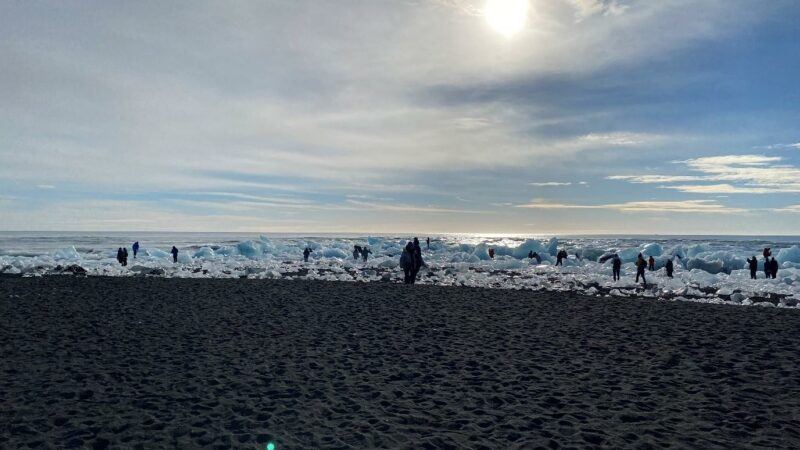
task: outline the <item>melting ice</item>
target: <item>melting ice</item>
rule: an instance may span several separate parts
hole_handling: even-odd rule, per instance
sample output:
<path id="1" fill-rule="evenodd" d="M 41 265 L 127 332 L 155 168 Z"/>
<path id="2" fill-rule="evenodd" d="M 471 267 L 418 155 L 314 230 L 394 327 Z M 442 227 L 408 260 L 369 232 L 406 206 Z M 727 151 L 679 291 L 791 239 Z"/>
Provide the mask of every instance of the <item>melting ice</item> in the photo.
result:
<path id="1" fill-rule="evenodd" d="M 514 289 L 574 291 L 593 296 L 640 297 L 749 305 L 796 307 L 800 301 L 800 238 L 720 237 L 675 237 L 654 239 L 614 237 L 575 237 L 560 239 L 553 237 L 490 237 L 455 235 L 432 236 L 430 249 L 424 244 L 425 236 L 420 236 L 426 268 L 421 271 L 419 283 Z M 89 275 L 128 276 L 287 278 L 375 282 L 398 282 L 403 278 L 398 262 L 403 246 L 413 236 L 339 236 L 307 237 L 287 235 L 263 236 L 240 236 L 224 234 L 141 234 L 137 236 L 121 234 L 91 235 L 84 234 L 0 233 L 0 273 L 38 276 L 63 272 L 68 267 L 85 269 Z M 657 271 L 647 272 L 648 288 L 635 283 L 634 261 L 639 253 L 655 259 Z M 762 252 L 764 247 L 770 247 L 780 266 L 777 279 L 765 279 Z M 611 281 L 611 261 L 599 262 L 615 252 L 623 260 L 622 281 Z M 745 259 L 755 255 L 759 262 L 758 279 L 751 281 Z M 353 245 L 368 246 L 372 252 L 368 261 L 353 258 Z M 121 267 L 116 260 L 116 249 L 126 245 L 130 254 L 127 267 Z M 563 267 L 554 267 L 558 249 L 566 249 L 569 255 Z M 663 266 L 671 257 L 675 264 L 674 279 L 667 278 Z M 173 263 L 169 250 L 173 244 L 179 247 L 178 264 Z M 142 246 L 135 260 L 129 246 L 137 239 Z M 304 247 L 314 249 L 307 264 L 301 260 Z M 529 252 L 535 252 L 542 258 L 540 263 L 528 258 Z M 494 249 L 495 258 L 490 258 L 489 249 Z"/>

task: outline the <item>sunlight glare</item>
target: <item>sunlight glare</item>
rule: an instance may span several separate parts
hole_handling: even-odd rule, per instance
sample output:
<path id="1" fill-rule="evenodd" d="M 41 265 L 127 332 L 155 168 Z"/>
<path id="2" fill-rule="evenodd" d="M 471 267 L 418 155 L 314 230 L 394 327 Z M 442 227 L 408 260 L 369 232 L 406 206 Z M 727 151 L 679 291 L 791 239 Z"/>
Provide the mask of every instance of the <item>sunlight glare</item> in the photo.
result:
<path id="1" fill-rule="evenodd" d="M 504 35 L 509 38 L 513 35 L 522 30 L 526 22 L 529 6 L 529 0 L 487 0 L 484 10 L 484 15 L 489 25 L 497 32 Z"/>

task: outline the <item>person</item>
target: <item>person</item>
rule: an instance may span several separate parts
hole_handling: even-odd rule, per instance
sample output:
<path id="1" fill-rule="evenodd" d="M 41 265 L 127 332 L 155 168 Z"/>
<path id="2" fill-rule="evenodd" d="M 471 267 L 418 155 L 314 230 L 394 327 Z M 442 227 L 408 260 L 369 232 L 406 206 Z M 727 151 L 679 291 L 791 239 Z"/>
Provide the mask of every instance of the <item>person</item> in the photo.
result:
<path id="1" fill-rule="evenodd" d="M 673 273 L 674 267 L 672 259 L 670 257 L 665 264 L 665 267 L 666 273 L 669 278 L 673 278 Z"/>
<path id="2" fill-rule="evenodd" d="M 640 252 L 637 257 L 636 265 L 637 269 L 636 282 L 638 282 L 640 276 L 642 277 L 643 284 L 646 288 L 645 269 L 648 265 Z"/>
<path id="3" fill-rule="evenodd" d="M 128 253 L 127 248 L 123 248 L 122 251 L 122 266 L 127 266 Z"/>
<path id="4" fill-rule="evenodd" d="M 362 248 L 361 252 L 363 259 L 364 263 L 365 262 L 368 260 L 368 256 L 371 252 L 372 253 L 370 249 L 369 248 L 365 246 L 366 247 Z"/>
<path id="5" fill-rule="evenodd" d="M 123 255 L 122 248 L 118 248 L 117 254 L 116 258 L 119 264 L 122 265 L 122 259 Z"/>
<path id="6" fill-rule="evenodd" d="M 620 278 L 621 265 L 621 261 L 618 255 L 616 253 L 613 257 L 612 262 L 612 270 L 613 280 L 617 282 Z"/>
<path id="7" fill-rule="evenodd" d="M 307 247 L 306 247 L 303 252 L 303 256 L 304 262 L 308 262 L 308 258 L 309 256 L 313 251 L 311 248 Z"/>
<path id="8" fill-rule="evenodd" d="M 353 255 L 355 260 L 359 260 L 358 259 L 361 254 L 361 247 L 358 245 L 354 245 Z"/>
<path id="9" fill-rule="evenodd" d="M 770 277 L 771 279 L 771 266 L 769 258 L 765 256 L 763 265 L 763 269 L 765 274 L 765 278 L 769 279 Z M 765 252 L 766 254 L 766 249 Z"/>
<path id="10" fill-rule="evenodd" d="M 655 269 L 655 261 L 653 256 L 651 254 L 648 259 L 648 270 L 650 271 L 654 271 Z"/>
<path id="11" fill-rule="evenodd" d="M 775 258 L 773 257 L 770 263 L 771 269 L 772 278 L 776 280 L 778 272 L 779 268 L 779 265 Z"/>
<path id="12" fill-rule="evenodd" d="M 559 265 L 563 266 L 563 259 L 567 257 L 568 256 L 566 251 L 564 250 L 559 250 L 557 254 L 557 259 L 556 266 L 560 266 Z"/>
<path id="13" fill-rule="evenodd" d="M 413 240 L 413 268 L 412 279 L 411 283 L 414 284 L 420 269 L 424 266 L 424 262 L 422 258 L 421 250 L 418 238 L 415 237 Z"/>
<path id="14" fill-rule="evenodd" d="M 404 284 L 412 284 L 412 277 L 414 262 L 414 256 L 413 258 L 414 248 L 412 242 L 409 241 L 403 250 L 400 259 L 400 265 L 403 270 L 404 274 Z"/>
<path id="15" fill-rule="evenodd" d="M 427 237 L 426 239 L 427 249 L 430 250 L 430 237 Z"/>
<path id="16" fill-rule="evenodd" d="M 769 247 L 765 247 L 763 251 L 763 256 L 765 259 L 765 260 L 769 258 L 771 255 L 771 250 Z"/>
<path id="17" fill-rule="evenodd" d="M 533 259 L 533 251 L 529 251 L 528 256 L 529 259 Z"/>
<path id="18" fill-rule="evenodd" d="M 755 256 L 753 254 L 752 258 L 748 259 L 747 258 L 748 267 L 749 265 L 750 275 L 751 279 L 757 279 L 757 260 Z"/>
<path id="19" fill-rule="evenodd" d="M 137 254 L 140 247 L 138 241 L 137 241 L 133 243 L 132 247 L 134 259 L 136 259 Z"/>
<path id="20" fill-rule="evenodd" d="M 536 260 L 537 264 L 540 264 L 541 262 L 541 257 L 537 252 L 533 252 L 532 254 L 532 258 Z"/>
<path id="21" fill-rule="evenodd" d="M 495 251 L 493 248 L 489 248 L 488 250 L 488 254 L 491 259 L 495 258 L 494 257 Z"/>
<path id="22" fill-rule="evenodd" d="M 178 250 L 174 245 L 171 250 L 171 253 L 173 257 L 173 262 L 176 263 L 177 263 L 178 259 L 178 255 L 179 251 Z"/>

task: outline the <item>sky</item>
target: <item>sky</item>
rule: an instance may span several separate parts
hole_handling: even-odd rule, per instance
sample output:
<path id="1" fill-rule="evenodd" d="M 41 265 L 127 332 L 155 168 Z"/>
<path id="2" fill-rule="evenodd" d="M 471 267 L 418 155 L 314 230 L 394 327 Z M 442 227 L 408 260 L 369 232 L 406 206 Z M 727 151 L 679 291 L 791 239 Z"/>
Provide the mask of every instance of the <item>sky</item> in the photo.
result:
<path id="1" fill-rule="evenodd" d="M 302 0 L 235 2 L 184 1 L 9 1 L 0 3 L 0 230 L 140 231 L 521 233 L 528 234 L 800 234 L 800 3 L 792 0 L 527 0 Z"/>

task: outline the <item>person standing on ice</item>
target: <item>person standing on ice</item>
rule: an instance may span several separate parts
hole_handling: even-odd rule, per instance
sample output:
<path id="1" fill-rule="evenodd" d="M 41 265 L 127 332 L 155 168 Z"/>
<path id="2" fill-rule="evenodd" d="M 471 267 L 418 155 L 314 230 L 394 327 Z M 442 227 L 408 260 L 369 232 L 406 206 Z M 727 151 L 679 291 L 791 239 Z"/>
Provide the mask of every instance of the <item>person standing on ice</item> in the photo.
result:
<path id="1" fill-rule="evenodd" d="M 621 265 L 621 261 L 618 255 L 616 253 L 613 257 L 612 262 L 612 272 L 613 280 L 617 282 L 620 278 Z"/>
<path id="2" fill-rule="evenodd" d="M 133 243 L 132 248 L 134 258 L 135 260 L 140 246 L 138 241 L 137 241 Z"/>
<path id="3" fill-rule="evenodd" d="M 361 251 L 361 254 L 364 262 L 367 262 L 369 253 L 372 253 L 370 249 L 369 248 L 365 246 Z"/>
<path id="4" fill-rule="evenodd" d="M 640 275 L 643 282 L 643 286 L 645 286 L 646 288 L 645 269 L 647 267 L 647 263 L 643 257 L 644 256 L 640 253 L 637 258 L 636 265 L 637 269 L 636 282 L 638 282 Z"/>
<path id="5" fill-rule="evenodd" d="M 670 257 L 665 264 L 665 267 L 666 273 L 669 278 L 673 278 L 673 270 L 674 268 L 672 259 Z"/>
<path id="6" fill-rule="evenodd" d="M 770 262 L 771 274 L 773 279 L 777 278 L 778 271 L 779 269 L 779 265 L 775 258 L 773 257 Z"/>
<path id="7" fill-rule="evenodd" d="M 122 248 L 118 248 L 117 255 L 117 257 L 116 257 L 119 264 L 122 265 L 122 259 L 123 255 Z"/>
<path id="8" fill-rule="evenodd" d="M 176 263 L 177 263 L 178 259 L 178 255 L 179 251 L 178 250 L 174 245 L 171 250 L 171 253 L 173 257 L 173 262 Z"/>
<path id="9" fill-rule="evenodd" d="M 361 247 L 358 245 L 354 245 L 353 255 L 355 260 L 359 260 L 358 259 L 361 254 Z"/>
<path id="10" fill-rule="evenodd" d="M 311 252 L 312 254 L 313 250 L 308 247 L 306 247 L 303 252 L 303 254 L 304 262 L 308 262 L 308 258 Z"/>
<path id="11" fill-rule="evenodd" d="M 427 249 L 430 250 L 430 237 L 427 237 L 426 239 Z"/>
<path id="12" fill-rule="evenodd" d="M 755 256 L 753 254 L 752 258 L 748 259 L 747 258 L 748 267 L 749 265 L 750 275 L 751 279 L 757 279 L 757 260 Z"/>
<path id="13" fill-rule="evenodd" d="M 557 255 L 557 259 L 556 266 L 563 266 L 563 259 L 567 258 L 568 255 L 566 251 L 562 249 L 563 250 L 558 251 Z"/>
<path id="14" fill-rule="evenodd" d="M 652 255 L 650 255 L 648 261 L 648 270 L 650 271 L 654 271 L 655 269 L 655 261 Z"/>
<path id="15" fill-rule="evenodd" d="M 127 266 L 128 253 L 127 248 L 123 248 L 122 251 L 122 266 Z"/>
<path id="16" fill-rule="evenodd" d="M 490 259 L 494 259 L 495 251 L 493 248 L 489 248 L 488 250 L 488 254 L 490 258 Z"/>

